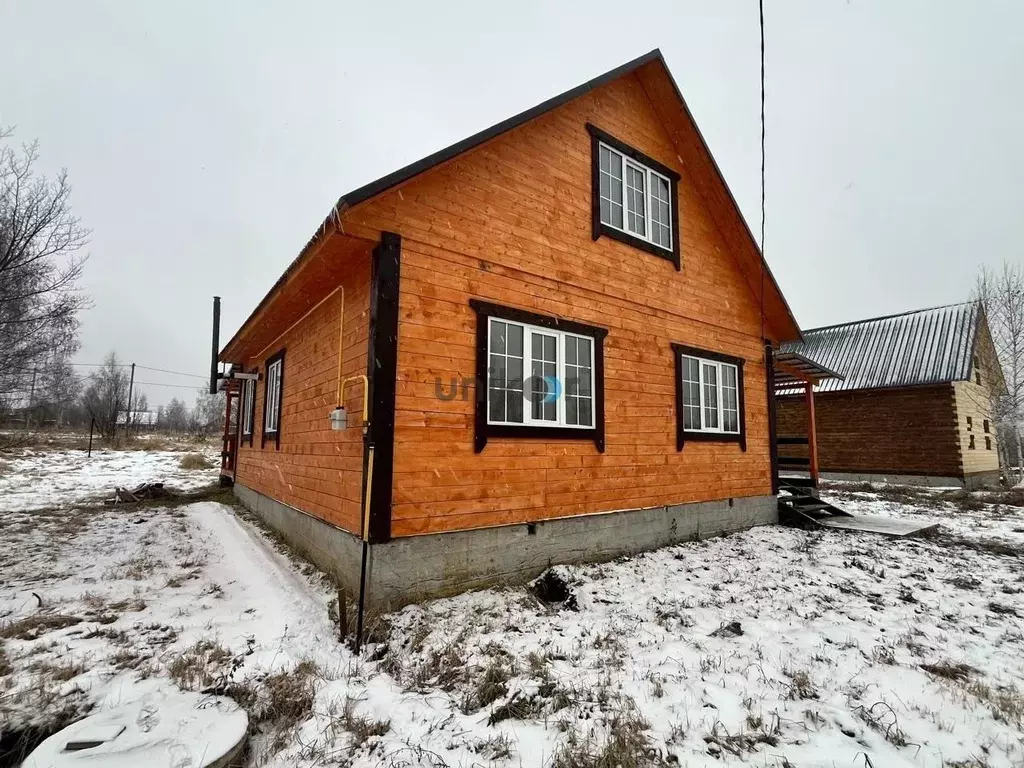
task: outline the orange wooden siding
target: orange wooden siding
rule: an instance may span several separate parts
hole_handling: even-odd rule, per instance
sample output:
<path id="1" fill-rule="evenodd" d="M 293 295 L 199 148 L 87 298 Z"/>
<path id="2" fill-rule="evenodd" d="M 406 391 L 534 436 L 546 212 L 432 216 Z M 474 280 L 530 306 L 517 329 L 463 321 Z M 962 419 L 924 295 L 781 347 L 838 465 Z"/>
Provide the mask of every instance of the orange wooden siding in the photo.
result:
<path id="1" fill-rule="evenodd" d="M 369 247 L 356 252 L 348 248 L 345 262 L 334 261 L 332 287 L 322 292 L 328 296 L 286 333 L 263 350 L 255 351 L 245 365 L 247 371 L 258 366 L 262 379 L 258 382 L 252 448 L 244 440 L 239 450 L 236 482 L 354 533 L 360 531 L 363 448 L 361 421 L 363 394 L 361 385 L 351 384 L 345 390 L 345 406 L 349 413 L 349 430 L 331 431 L 328 415 L 337 405 L 339 326 L 342 292 L 329 293 L 339 284 L 344 288 L 344 338 L 343 377 L 366 374 L 369 319 L 370 263 Z M 262 446 L 265 359 L 285 348 L 280 450 L 272 437 Z"/>
<path id="2" fill-rule="evenodd" d="M 375 239 L 382 230 L 400 233 L 402 244 L 392 535 L 398 536 L 520 522 L 570 515 L 770 493 L 767 415 L 758 302 L 699 190 L 711 187 L 708 163 L 686 167 L 637 76 L 628 76 L 579 98 L 343 214 L 343 231 Z M 601 455 L 591 441 L 491 439 L 481 454 L 473 453 L 474 393 L 444 401 L 436 396 L 436 379 L 448 390 L 452 377 L 471 379 L 475 370 L 475 316 L 468 303 L 472 297 L 609 328 L 605 349 L 606 452 Z M 591 157 L 587 121 L 678 171 L 682 273 L 668 261 L 607 238 L 591 239 Z M 745 358 L 746 453 L 736 443 L 690 442 L 681 453 L 675 449 L 675 384 L 671 341 Z M 290 405 L 286 360 L 286 408 Z"/>

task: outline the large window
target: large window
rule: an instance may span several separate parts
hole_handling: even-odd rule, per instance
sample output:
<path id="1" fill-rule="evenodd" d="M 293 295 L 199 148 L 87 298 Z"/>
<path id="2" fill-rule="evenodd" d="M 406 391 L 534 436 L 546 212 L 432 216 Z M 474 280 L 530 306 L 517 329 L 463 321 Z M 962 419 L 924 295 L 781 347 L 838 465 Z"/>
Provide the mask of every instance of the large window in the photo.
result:
<path id="1" fill-rule="evenodd" d="M 266 361 L 266 369 L 264 403 L 264 420 L 262 442 L 264 446 L 269 438 L 275 440 L 277 447 L 280 447 L 280 424 L 283 383 L 283 370 L 284 352 L 283 350 Z"/>
<path id="2" fill-rule="evenodd" d="M 529 324 L 491 317 L 489 321 L 488 347 L 489 359 L 487 375 L 488 409 L 487 419 L 489 424 L 514 424 L 594 428 L 594 341 L 591 337 L 547 329 Z"/>
<path id="3" fill-rule="evenodd" d="M 481 451 L 491 437 L 583 438 L 593 440 L 603 451 L 604 439 L 603 386 L 603 341 L 606 329 L 473 300 L 471 304 L 478 314 L 476 451 Z"/>
<path id="4" fill-rule="evenodd" d="M 673 344 L 676 361 L 677 409 L 677 441 L 680 450 L 687 439 L 738 441 L 745 450 L 742 369 L 743 359 Z"/>
<path id="5" fill-rule="evenodd" d="M 248 438 L 251 446 L 253 432 L 254 415 L 255 405 L 255 391 L 256 383 L 255 379 L 244 379 L 242 386 L 241 415 L 242 433 L 242 438 Z"/>
<path id="6" fill-rule="evenodd" d="M 587 125 L 592 137 L 594 210 L 593 237 L 607 235 L 673 261 L 679 269 L 678 225 L 676 221 L 678 174 L 593 126 Z"/>

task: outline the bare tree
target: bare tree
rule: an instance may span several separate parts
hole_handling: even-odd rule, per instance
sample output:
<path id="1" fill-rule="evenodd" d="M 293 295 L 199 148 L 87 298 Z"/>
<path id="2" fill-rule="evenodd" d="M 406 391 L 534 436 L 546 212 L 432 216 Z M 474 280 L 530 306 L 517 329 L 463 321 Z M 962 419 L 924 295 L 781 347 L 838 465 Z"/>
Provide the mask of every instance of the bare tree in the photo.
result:
<path id="1" fill-rule="evenodd" d="M 200 387 L 191 416 L 191 430 L 198 434 L 208 434 L 215 433 L 223 429 L 225 413 L 225 395 L 220 392 L 212 396 L 208 390 Z"/>
<path id="2" fill-rule="evenodd" d="M 167 429 L 172 432 L 185 432 L 189 427 L 190 415 L 187 405 L 182 401 L 173 397 L 164 410 L 164 418 Z"/>
<path id="3" fill-rule="evenodd" d="M 123 366 L 118 361 L 116 353 L 111 352 L 105 359 L 102 367 L 90 376 L 83 398 L 83 405 L 95 422 L 100 434 L 106 438 L 113 438 L 116 431 L 118 414 L 127 408 L 129 377 Z"/>
<path id="4" fill-rule="evenodd" d="M 976 280 L 975 297 L 982 302 L 988 320 L 997 354 L 1006 380 L 1007 394 L 993 404 L 994 419 L 997 426 L 1004 467 L 1018 467 L 1015 477 L 1019 481 L 1021 460 L 1024 455 L 1021 432 L 1024 421 L 1024 267 L 1006 261 L 998 271 L 983 266 Z"/>
<path id="5" fill-rule="evenodd" d="M 70 184 L 64 170 L 53 181 L 36 173 L 37 145 L 33 143 L 17 150 L 8 143 L 12 134 L 11 130 L 0 130 L 0 400 L 9 403 L 24 399 L 24 393 L 34 389 L 29 382 L 54 359 L 65 359 L 77 349 L 78 314 L 88 301 L 77 287 L 85 259 L 80 253 L 87 241 L 88 233 L 70 211 Z"/>

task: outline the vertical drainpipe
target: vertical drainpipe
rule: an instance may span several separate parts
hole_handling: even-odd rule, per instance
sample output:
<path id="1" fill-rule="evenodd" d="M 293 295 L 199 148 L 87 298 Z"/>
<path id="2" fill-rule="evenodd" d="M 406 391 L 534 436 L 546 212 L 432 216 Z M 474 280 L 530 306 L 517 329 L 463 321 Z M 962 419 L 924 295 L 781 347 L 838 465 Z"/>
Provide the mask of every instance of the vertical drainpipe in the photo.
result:
<path id="1" fill-rule="evenodd" d="M 779 491 L 778 447 L 777 438 L 777 420 L 775 390 L 774 351 L 769 339 L 764 338 L 764 351 L 769 440 L 771 487 L 772 494 L 777 495 Z"/>

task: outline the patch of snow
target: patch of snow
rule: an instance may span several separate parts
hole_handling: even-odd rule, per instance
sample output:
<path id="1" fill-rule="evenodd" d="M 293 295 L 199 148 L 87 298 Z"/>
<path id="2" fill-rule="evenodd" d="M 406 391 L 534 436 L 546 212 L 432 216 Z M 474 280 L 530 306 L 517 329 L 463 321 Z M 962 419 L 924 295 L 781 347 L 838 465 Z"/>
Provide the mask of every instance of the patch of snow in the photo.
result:
<path id="1" fill-rule="evenodd" d="M 13 456 L 4 456 L 5 470 L 0 475 L 0 511 L 27 511 L 50 508 L 63 508 L 111 496 L 116 486 L 132 488 L 144 482 L 162 482 L 168 486 L 183 490 L 195 489 L 216 481 L 219 474 L 219 459 L 214 451 L 207 449 L 203 452 L 213 468 L 198 470 L 183 470 L 179 464 L 184 453 L 167 451 L 130 451 L 94 450 L 89 458 L 86 451 L 74 450 L 54 451 L 29 449 Z"/>

